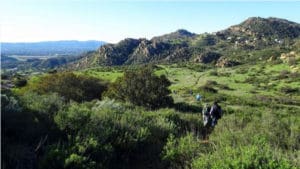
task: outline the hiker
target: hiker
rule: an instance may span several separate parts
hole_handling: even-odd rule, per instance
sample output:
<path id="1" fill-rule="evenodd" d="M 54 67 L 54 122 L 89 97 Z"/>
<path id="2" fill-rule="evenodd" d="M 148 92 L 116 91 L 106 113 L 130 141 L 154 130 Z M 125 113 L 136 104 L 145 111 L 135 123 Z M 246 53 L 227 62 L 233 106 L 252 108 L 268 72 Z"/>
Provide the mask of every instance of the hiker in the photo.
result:
<path id="1" fill-rule="evenodd" d="M 201 98 L 200 94 L 197 94 L 196 96 L 196 100 L 199 101 L 201 100 Z"/>
<path id="2" fill-rule="evenodd" d="M 210 106 L 207 104 L 205 104 L 202 110 L 203 125 L 206 126 L 210 126 L 211 121 L 210 112 Z"/>
<path id="3" fill-rule="evenodd" d="M 215 101 L 211 107 L 210 111 L 209 113 L 212 121 L 211 122 L 211 126 L 214 127 L 217 123 L 217 122 L 222 116 L 222 112 L 221 108 L 216 101 Z"/>
<path id="4" fill-rule="evenodd" d="M 208 140 L 210 138 L 208 138 L 211 128 L 211 122 L 212 122 L 210 114 L 210 108 L 209 104 L 205 103 L 207 104 L 204 104 L 202 111 L 203 126 L 204 126 L 203 130 L 202 131 L 202 135 L 204 140 Z"/>

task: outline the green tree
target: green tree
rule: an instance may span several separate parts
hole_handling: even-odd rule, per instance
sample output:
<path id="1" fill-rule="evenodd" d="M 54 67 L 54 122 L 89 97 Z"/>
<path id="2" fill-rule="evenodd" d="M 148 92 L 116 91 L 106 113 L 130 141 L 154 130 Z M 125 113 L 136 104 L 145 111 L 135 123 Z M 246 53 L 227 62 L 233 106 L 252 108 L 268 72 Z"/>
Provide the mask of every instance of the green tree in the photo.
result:
<path id="1" fill-rule="evenodd" d="M 163 75 L 159 77 L 153 74 L 152 68 L 145 68 L 139 71 L 129 71 L 125 72 L 124 76 L 119 78 L 112 84 L 110 86 L 106 94 L 108 97 L 113 98 L 120 100 L 127 101 L 139 106 L 143 106 L 151 109 L 155 109 L 161 107 L 165 107 L 173 104 L 173 99 L 168 95 L 171 93 L 168 88 L 171 84 L 169 80 Z"/>

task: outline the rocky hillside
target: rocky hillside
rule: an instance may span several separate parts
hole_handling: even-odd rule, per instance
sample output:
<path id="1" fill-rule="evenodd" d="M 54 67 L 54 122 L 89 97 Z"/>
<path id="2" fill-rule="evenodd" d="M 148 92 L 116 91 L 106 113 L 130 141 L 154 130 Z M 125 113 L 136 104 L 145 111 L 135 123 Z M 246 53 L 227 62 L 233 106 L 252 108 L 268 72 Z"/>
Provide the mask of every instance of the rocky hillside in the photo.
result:
<path id="1" fill-rule="evenodd" d="M 265 38 L 263 37 L 270 38 L 282 39 L 287 38 L 295 38 L 299 36 L 300 34 L 300 25 L 297 23 L 289 21 L 284 19 L 272 18 L 266 18 L 268 19 L 257 17 L 251 17 L 240 24 L 233 26 L 232 26 L 224 31 L 220 31 L 219 33 L 223 33 L 227 35 L 228 36 L 235 36 L 233 35 L 241 36 L 245 36 L 259 38 Z"/>
<path id="2" fill-rule="evenodd" d="M 198 34 L 192 33 L 182 29 L 176 31 L 165 35 L 154 37 L 150 40 L 144 39 L 125 39 L 116 44 L 109 44 L 102 46 L 96 51 L 87 55 L 82 59 L 72 65 L 72 67 L 77 68 L 105 65 L 109 66 L 114 65 L 124 65 L 150 63 L 169 63 L 183 61 L 189 61 L 207 63 L 212 63 L 218 66 L 232 66 L 246 62 L 264 59 L 269 59 L 272 55 L 275 59 L 279 58 L 281 53 L 290 50 L 295 42 L 299 41 L 300 33 L 300 24 L 283 19 L 273 18 L 268 18 L 252 17 L 239 24 L 232 26 L 227 29 L 213 33 Z"/>

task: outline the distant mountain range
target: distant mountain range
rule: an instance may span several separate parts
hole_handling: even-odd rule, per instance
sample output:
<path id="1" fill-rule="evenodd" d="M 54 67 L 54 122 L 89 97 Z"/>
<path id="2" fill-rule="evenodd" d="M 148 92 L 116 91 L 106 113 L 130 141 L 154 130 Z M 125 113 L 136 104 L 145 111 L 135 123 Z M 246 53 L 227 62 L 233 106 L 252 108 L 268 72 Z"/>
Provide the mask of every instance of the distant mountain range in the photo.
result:
<path id="1" fill-rule="evenodd" d="M 102 45 L 106 43 L 102 41 L 77 41 L 73 40 L 71 41 L 51 41 L 28 43 L 1 43 L 1 69 L 26 70 L 34 69 L 41 70 L 50 69 L 55 68 L 80 59 L 81 58 L 91 51 L 94 51 Z M 23 59 L 16 59 L 21 58 Z"/>
<path id="2" fill-rule="evenodd" d="M 217 32 L 213 33 L 196 34 L 182 29 L 176 31 L 165 35 L 154 37 L 150 40 L 144 39 L 134 39 L 128 38 L 123 40 L 116 44 L 107 44 L 102 46 L 94 52 L 89 53 L 78 61 L 70 65 L 72 68 L 82 68 L 103 65 L 109 66 L 114 65 L 125 65 L 151 63 L 170 63 L 184 61 L 188 61 L 206 63 L 212 63 L 221 66 L 231 66 L 248 62 L 254 62 L 263 59 L 267 59 L 272 56 L 276 58 L 283 52 L 293 50 L 300 41 L 300 24 L 283 19 L 275 18 L 268 18 L 252 17 L 239 24 Z"/>
<path id="3" fill-rule="evenodd" d="M 69 40 L 65 41 L 46 41 L 42 42 L 20 43 L 1 43 L 1 55 L 19 55 L 40 56 L 44 56 L 63 55 L 77 55 L 88 51 L 95 50 L 105 43 L 106 42 L 100 41 L 96 41 L 92 40 L 88 41 L 82 41 Z"/>

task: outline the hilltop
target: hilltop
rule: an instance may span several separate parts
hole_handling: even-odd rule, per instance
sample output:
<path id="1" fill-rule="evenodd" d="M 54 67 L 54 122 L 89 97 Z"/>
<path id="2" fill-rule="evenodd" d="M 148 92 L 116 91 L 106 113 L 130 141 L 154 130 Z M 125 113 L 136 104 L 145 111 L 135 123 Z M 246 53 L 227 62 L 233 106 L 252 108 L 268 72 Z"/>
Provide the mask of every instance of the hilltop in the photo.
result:
<path id="1" fill-rule="evenodd" d="M 102 46 L 94 52 L 87 55 L 82 59 L 75 63 L 70 67 L 81 68 L 92 67 L 102 65 L 110 66 L 117 65 L 146 64 L 144 63 L 170 63 L 186 61 L 206 63 L 212 63 L 218 66 L 231 66 L 244 63 L 254 62 L 260 59 L 268 60 L 271 57 L 279 58 L 281 53 L 295 49 L 293 45 L 299 41 L 300 33 L 300 24 L 283 19 L 275 18 L 269 18 L 251 17 L 239 24 L 217 32 L 200 34 L 192 33 L 184 29 L 180 29 L 174 32 L 160 36 L 153 37 L 152 39 L 134 39 L 128 38 L 123 40 L 116 44 L 107 44 Z"/>

